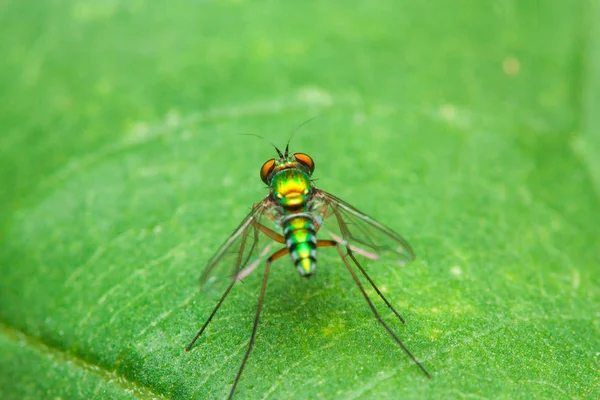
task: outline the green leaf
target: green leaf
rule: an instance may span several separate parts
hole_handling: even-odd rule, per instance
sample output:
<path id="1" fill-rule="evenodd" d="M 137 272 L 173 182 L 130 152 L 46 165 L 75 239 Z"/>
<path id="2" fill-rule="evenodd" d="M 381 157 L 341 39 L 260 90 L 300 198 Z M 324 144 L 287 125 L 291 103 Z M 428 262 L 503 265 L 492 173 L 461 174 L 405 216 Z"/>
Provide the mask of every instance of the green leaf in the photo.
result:
<path id="1" fill-rule="evenodd" d="M 301 280 L 287 257 L 273 265 L 255 346 L 238 387 L 237 398 L 600 398 L 600 319 L 599 236 L 600 152 L 599 129 L 600 7 L 598 2 L 446 1 L 425 2 L 382 0 L 363 2 L 174 2 L 164 8 L 153 2 L 74 1 L 2 2 L 0 6 L 0 89 L 0 180 L 0 398 L 38 399 L 43 398 L 226 398 L 248 343 L 261 281 L 260 271 L 236 287 L 191 353 L 183 350 L 215 306 L 216 296 L 199 294 L 198 279 L 204 264 L 266 191 L 257 174 L 263 162 L 274 155 L 270 143 L 239 134 L 258 134 L 282 147 L 296 127 L 311 117 L 319 116 L 295 134 L 290 146 L 316 159 L 315 185 L 340 197 L 404 235 L 414 247 L 418 259 L 406 268 L 368 263 L 373 278 L 408 322 L 403 327 L 371 290 L 379 312 L 434 377 L 429 382 L 376 321 L 334 250 L 321 249 L 317 277 Z"/>

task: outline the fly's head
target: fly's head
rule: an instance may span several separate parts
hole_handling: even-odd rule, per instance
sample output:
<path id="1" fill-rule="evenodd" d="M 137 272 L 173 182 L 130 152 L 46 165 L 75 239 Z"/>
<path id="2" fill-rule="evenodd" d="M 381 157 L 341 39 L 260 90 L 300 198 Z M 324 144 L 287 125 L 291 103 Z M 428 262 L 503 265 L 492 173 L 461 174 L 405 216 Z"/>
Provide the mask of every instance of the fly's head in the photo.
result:
<path id="1" fill-rule="evenodd" d="M 314 162 L 311 157 L 303 153 L 297 153 L 289 154 L 287 145 L 283 154 L 276 146 L 278 158 L 274 158 L 265 162 L 261 168 L 260 175 L 263 182 L 270 186 L 274 198 L 279 199 L 284 206 L 288 206 L 294 208 L 304 204 L 312 189 L 310 178 L 314 170 Z"/>

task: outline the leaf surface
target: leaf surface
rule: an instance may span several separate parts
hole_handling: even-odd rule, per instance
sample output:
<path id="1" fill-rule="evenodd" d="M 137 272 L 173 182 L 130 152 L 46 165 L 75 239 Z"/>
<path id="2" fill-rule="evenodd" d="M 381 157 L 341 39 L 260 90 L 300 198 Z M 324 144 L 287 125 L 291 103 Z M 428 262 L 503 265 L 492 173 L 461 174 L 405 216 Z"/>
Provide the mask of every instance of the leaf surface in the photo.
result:
<path id="1" fill-rule="evenodd" d="M 294 135 L 290 148 L 310 154 L 316 162 L 316 184 L 407 237 L 418 259 L 403 269 L 384 263 L 369 266 L 373 278 L 408 322 L 402 327 L 371 290 L 383 317 L 434 377 L 428 381 L 379 326 L 334 250 L 321 249 L 317 277 L 301 280 L 287 257 L 273 265 L 256 343 L 237 390 L 238 398 L 599 398 L 600 302 L 598 211 L 600 206 L 599 87 L 599 2 L 444 1 L 426 2 L 376 0 L 367 2 L 174 2 L 167 8 L 150 2 L 40 1 L 33 8 L 21 1 L 0 3 L 0 91 L 0 181 L 0 398 L 155 398 L 226 398 L 248 342 L 262 276 L 259 270 L 238 285 L 190 353 L 183 350 L 214 307 L 218 294 L 200 295 L 198 279 L 206 261 L 266 192 L 258 177 L 259 167 L 275 153 L 269 143 L 239 134 L 258 134 L 282 147 L 296 127 L 313 116 L 319 116 Z"/>

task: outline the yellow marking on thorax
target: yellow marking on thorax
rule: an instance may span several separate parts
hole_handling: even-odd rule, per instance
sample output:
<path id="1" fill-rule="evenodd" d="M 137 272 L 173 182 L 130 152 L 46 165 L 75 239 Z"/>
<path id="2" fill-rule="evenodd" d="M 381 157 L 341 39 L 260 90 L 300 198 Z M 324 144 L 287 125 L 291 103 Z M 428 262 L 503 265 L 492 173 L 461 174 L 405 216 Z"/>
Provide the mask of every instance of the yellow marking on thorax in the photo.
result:
<path id="1" fill-rule="evenodd" d="M 298 180 L 288 180 L 282 185 L 278 188 L 278 191 L 282 196 L 287 197 L 294 194 L 299 195 L 304 194 L 308 191 L 308 186 L 305 182 Z"/>

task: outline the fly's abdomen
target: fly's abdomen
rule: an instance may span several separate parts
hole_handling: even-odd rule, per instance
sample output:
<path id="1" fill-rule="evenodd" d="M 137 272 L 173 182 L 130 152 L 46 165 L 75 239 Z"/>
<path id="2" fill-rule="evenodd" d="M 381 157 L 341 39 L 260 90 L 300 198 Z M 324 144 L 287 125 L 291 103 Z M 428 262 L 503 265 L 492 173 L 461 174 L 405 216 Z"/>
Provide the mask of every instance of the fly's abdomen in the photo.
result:
<path id="1" fill-rule="evenodd" d="M 285 218 L 283 222 L 285 240 L 291 256 L 301 276 L 305 277 L 309 277 L 315 272 L 317 257 L 317 242 L 315 230 L 311 214 L 299 213 L 297 214 L 292 214 Z"/>

